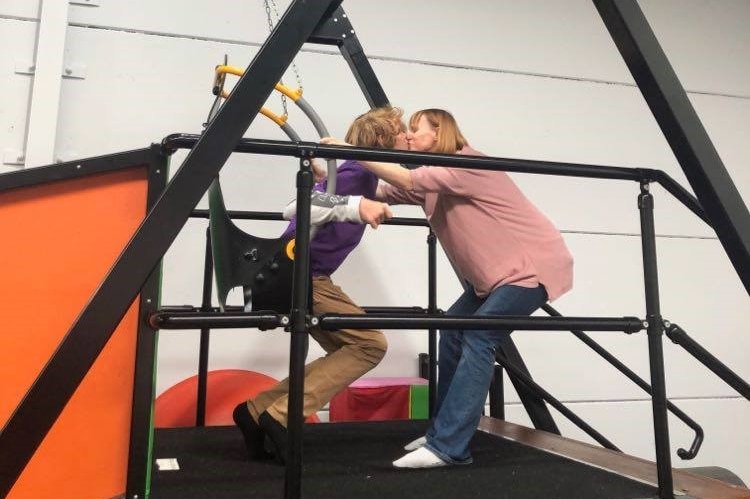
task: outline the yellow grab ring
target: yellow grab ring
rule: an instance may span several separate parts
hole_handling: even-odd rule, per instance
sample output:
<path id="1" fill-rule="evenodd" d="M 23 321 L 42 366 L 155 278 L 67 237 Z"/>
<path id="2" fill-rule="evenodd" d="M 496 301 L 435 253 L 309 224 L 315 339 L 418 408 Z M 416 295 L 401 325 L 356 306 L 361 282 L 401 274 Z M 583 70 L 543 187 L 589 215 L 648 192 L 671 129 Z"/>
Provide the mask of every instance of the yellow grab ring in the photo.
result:
<path id="1" fill-rule="evenodd" d="M 291 239 L 287 244 L 285 248 L 286 254 L 289 259 L 293 261 L 295 257 L 295 249 L 296 239 Z"/>

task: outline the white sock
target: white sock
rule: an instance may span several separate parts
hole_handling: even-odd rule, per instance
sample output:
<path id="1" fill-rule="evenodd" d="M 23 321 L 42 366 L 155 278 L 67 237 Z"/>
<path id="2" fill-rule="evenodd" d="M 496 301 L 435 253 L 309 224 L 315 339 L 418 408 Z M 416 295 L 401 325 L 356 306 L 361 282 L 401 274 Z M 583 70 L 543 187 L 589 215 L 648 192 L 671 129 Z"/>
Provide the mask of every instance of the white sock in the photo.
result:
<path id="1" fill-rule="evenodd" d="M 410 442 L 404 446 L 404 450 L 411 451 L 415 450 L 425 445 L 426 441 L 426 436 L 422 436 Z"/>
<path id="2" fill-rule="evenodd" d="M 393 462 L 393 466 L 397 468 L 430 468 L 442 466 L 446 466 L 448 464 L 426 447 L 421 447 L 416 450 L 412 451 L 401 458 Z"/>

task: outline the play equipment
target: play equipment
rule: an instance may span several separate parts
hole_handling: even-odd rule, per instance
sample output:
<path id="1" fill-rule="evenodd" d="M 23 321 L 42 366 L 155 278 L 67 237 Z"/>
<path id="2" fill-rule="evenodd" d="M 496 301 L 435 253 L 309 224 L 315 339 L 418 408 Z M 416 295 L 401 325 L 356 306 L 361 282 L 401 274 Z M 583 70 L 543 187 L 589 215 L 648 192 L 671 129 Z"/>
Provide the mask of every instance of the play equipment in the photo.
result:
<path id="1" fill-rule="evenodd" d="M 406 419 L 428 419 L 428 382 L 425 378 L 403 377 L 368 377 L 359 379 L 333 397 L 329 406 L 329 417 L 331 422 L 356 421 L 376 421 Z"/>
<path id="2" fill-rule="evenodd" d="M 232 412 L 239 402 L 253 398 L 261 392 L 272 387 L 279 381 L 274 378 L 258 372 L 236 369 L 224 369 L 207 372 L 207 396 L 205 418 L 205 426 L 233 425 Z M 154 406 L 154 428 L 188 427 L 196 426 L 196 412 L 198 375 L 183 380 L 166 390 L 156 398 Z M 308 417 L 308 422 L 320 422 L 316 414 Z"/>
<path id="3" fill-rule="evenodd" d="M 676 488 L 690 492 L 692 486 L 673 481 L 664 377 L 663 334 L 675 330 L 660 312 L 651 184 L 656 181 L 714 229 L 745 288 L 750 289 L 750 214 L 635 0 L 595 0 L 595 4 L 695 192 L 696 198 L 659 170 L 486 157 L 481 158 L 373 150 L 242 138 L 294 55 L 307 42 L 339 46 L 369 104 L 380 107 L 388 101 L 339 2 L 332 0 L 293 0 L 279 24 L 245 71 L 263 74 L 263 78 L 243 78 L 200 136 L 172 135 L 153 154 L 163 157 L 181 146 L 192 149 L 165 189 L 165 169 L 150 170 L 162 183 L 148 181 L 147 216 L 142 202 L 135 201 L 137 220 L 112 255 L 111 266 L 105 266 L 81 296 L 91 296 L 55 310 L 61 322 L 47 348 L 35 352 L 36 362 L 31 370 L 23 368 L 28 353 L 25 341 L 8 341 L 3 350 L 8 370 L 25 369 L 3 414 L 5 425 L 0 436 L 0 496 L 10 495 L 12 499 L 31 497 L 79 497 L 83 486 L 90 497 L 146 497 L 151 469 L 148 421 L 153 393 L 154 329 L 209 327 L 282 327 L 290 330 L 290 418 L 285 497 L 302 497 L 302 393 L 308 328 L 453 329 L 574 330 L 648 332 L 656 459 L 637 479 L 654 484 L 659 499 L 672 499 Z M 312 182 L 309 160 L 313 153 L 337 159 L 361 159 L 631 181 L 639 185 L 638 206 L 640 211 L 646 305 L 645 317 L 531 317 L 520 320 L 504 317 L 461 318 L 429 314 L 382 313 L 367 316 L 313 315 L 309 307 L 309 192 Z M 232 151 L 300 157 L 297 194 L 298 238 L 296 243 L 292 307 L 283 313 L 218 314 L 208 308 L 186 314 L 158 309 L 158 288 L 151 287 L 161 259 Z M 129 344 L 137 355 L 121 358 L 136 371 L 116 373 L 126 384 L 111 390 L 106 376 L 95 385 L 95 402 L 118 400 L 113 427 L 114 440 L 96 432 L 105 424 L 80 424 L 88 439 L 102 445 L 101 452 L 82 465 L 70 456 L 80 455 L 82 438 L 74 432 L 63 432 L 69 414 L 96 375 L 98 362 L 107 363 L 107 351 L 128 319 L 132 320 Z M 508 439 L 527 433 L 527 442 L 548 442 L 556 428 L 543 401 L 551 400 L 548 393 L 532 388 L 519 354 L 509 359 L 518 370 L 510 371 L 533 425 L 546 432 L 520 430 L 496 421 L 488 426 L 505 429 Z M 13 208 L 17 188 L 81 176 L 118 160 L 113 156 L 0 176 L 0 189 Z M 41 265 L 16 288 L 7 287 L 18 303 L 38 296 L 64 298 L 39 287 L 57 282 L 44 273 L 65 266 L 56 253 L 54 265 Z M 715 358 L 686 340 L 679 344 L 748 398 L 749 386 Z M 36 320 L 37 309 L 20 315 L 25 322 L 15 330 L 35 349 L 48 332 Z M 611 465 L 628 461 L 627 456 L 604 449 L 585 449 L 597 458 L 591 467 L 610 469 L 633 477 L 637 474 Z M 558 455 L 566 440 L 558 439 L 546 449 Z M 130 308 L 139 292 L 142 296 L 135 312 Z M 32 241 L 16 248 L 31 249 L 40 242 Z M 94 224 L 90 230 L 95 233 L 102 227 Z M 535 497 L 554 496 L 559 490 Z M 132 394 L 126 385 L 134 379 Z M 587 483 L 585 476 L 573 484 Z M 50 460 L 51 449 L 58 453 Z"/>

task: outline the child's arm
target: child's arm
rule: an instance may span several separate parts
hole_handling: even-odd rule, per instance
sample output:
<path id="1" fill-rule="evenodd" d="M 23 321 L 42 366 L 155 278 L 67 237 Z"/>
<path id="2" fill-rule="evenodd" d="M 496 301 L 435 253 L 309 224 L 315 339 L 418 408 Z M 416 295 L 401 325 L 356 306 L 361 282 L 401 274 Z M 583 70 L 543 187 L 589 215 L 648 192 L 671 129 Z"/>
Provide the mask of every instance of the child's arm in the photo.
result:
<path id="1" fill-rule="evenodd" d="M 375 201 L 359 196 L 352 195 L 348 196 L 335 195 L 317 191 L 312 191 L 311 196 L 311 225 L 321 225 L 331 221 L 344 222 L 366 223 L 375 228 L 384 220 L 393 216 L 390 209 L 386 203 Z M 289 220 L 296 214 L 296 200 L 292 200 L 285 208 L 283 212 L 283 218 Z"/>

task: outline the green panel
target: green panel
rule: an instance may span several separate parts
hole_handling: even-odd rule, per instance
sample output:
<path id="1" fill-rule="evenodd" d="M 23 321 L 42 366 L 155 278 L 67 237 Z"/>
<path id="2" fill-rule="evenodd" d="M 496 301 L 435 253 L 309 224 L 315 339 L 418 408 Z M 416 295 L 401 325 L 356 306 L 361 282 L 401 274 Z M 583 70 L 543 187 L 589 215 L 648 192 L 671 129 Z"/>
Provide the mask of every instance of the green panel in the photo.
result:
<path id="1" fill-rule="evenodd" d="M 428 385 L 411 385 L 410 390 L 410 419 L 419 419 L 424 420 L 428 419 L 429 412 L 428 411 Z"/>

